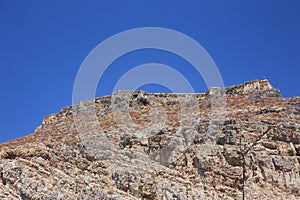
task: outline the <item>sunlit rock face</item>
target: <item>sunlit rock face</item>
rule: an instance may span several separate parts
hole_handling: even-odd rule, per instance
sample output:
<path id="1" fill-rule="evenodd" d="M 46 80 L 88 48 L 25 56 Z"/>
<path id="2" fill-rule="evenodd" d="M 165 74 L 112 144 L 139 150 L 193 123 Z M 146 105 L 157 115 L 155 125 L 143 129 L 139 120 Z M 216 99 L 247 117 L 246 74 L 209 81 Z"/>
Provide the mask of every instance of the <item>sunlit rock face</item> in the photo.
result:
<path id="1" fill-rule="evenodd" d="M 243 195 L 245 199 L 300 199 L 300 97 L 282 98 L 279 91 L 266 80 L 256 80 L 239 85 L 226 88 L 211 88 L 208 92 L 197 94 L 178 94 L 146 93 L 142 91 L 120 91 L 109 96 L 94 99 L 62 109 L 60 113 L 50 115 L 44 118 L 43 123 L 32 134 L 0 145 L 0 199 L 148 199 L 242 199 Z"/>

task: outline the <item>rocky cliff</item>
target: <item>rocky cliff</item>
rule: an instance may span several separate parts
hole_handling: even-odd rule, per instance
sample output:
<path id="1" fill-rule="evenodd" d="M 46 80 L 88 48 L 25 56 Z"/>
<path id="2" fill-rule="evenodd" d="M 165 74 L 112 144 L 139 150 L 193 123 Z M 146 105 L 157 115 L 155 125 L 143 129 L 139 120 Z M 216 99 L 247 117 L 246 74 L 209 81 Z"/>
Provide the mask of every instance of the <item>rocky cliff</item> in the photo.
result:
<path id="1" fill-rule="evenodd" d="M 33 134 L 0 145 L 0 199 L 142 199 L 300 199 L 300 97 L 282 98 L 279 91 L 273 88 L 267 80 L 258 80 L 223 89 L 211 88 L 208 92 L 199 94 L 152 94 L 139 91 L 122 91 L 62 109 L 60 113 L 50 115 L 44 118 L 42 125 L 37 128 Z"/>

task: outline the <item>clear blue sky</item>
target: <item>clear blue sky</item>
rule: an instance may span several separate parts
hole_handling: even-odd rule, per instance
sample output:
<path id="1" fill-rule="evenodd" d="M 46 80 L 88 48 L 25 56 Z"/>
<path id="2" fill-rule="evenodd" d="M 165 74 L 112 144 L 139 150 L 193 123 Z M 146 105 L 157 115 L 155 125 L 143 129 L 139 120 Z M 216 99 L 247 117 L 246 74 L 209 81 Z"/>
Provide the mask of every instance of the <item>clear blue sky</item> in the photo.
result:
<path id="1" fill-rule="evenodd" d="M 226 86 L 242 83 L 249 80 L 268 78 L 275 87 L 281 90 L 283 97 L 300 96 L 300 81 L 299 76 L 300 68 L 300 1 L 294 0 L 286 1 L 282 0 L 220 1 L 139 1 L 99 1 L 53 0 L 49 1 L 31 0 L 0 0 L 0 82 L 1 86 L 0 121 L 0 142 L 5 141 L 31 133 L 41 123 L 44 116 L 56 112 L 72 103 L 72 87 L 77 72 L 83 60 L 92 49 L 102 41 L 115 34 L 129 29 L 149 26 L 170 28 L 186 34 L 200 43 L 208 52 L 218 66 Z M 167 53 L 154 50 L 146 50 L 131 53 L 118 59 L 107 72 L 107 76 L 100 81 L 104 90 L 96 95 L 100 96 L 110 92 L 115 81 L 121 76 L 125 69 L 145 63 L 152 62 L 162 63 L 170 66 L 187 65 L 182 59 Z M 166 92 L 165 88 L 148 85 L 145 89 L 152 91 L 160 90 Z M 199 87 L 195 89 L 200 92 L 206 90 L 204 83 L 199 80 Z M 125 66 L 122 72 L 119 66 Z"/>

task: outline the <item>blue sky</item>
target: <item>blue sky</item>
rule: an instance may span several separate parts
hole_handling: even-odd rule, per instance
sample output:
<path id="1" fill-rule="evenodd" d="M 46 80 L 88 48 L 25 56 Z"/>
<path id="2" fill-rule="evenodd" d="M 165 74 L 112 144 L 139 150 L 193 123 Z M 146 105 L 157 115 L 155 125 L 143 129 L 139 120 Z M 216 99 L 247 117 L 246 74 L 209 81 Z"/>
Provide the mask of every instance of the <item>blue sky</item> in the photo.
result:
<path id="1" fill-rule="evenodd" d="M 300 2 L 296 0 L 284 1 L 272 0 L 232 1 L 152 1 L 115 1 L 53 0 L 49 1 L 29 0 L 0 0 L 0 82 L 1 86 L 0 121 L 0 142 L 2 142 L 31 133 L 41 123 L 44 116 L 53 113 L 59 112 L 61 108 L 72 104 L 72 90 L 77 71 L 84 59 L 93 48 L 104 40 L 113 35 L 126 30 L 141 27 L 164 27 L 184 33 L 197 41 L 206 49 L 217 65 L 226 86 L 242 83 L 249 80 L 268 78 L 275 87 L 280 89 L 283 97 L 300 96 L 299 82 L 300 60 Z M 150 62 L 162 63 L 169 66 L 190 65 L 182 59 L 167 52 L 155 50 L 140 50 L 121 57 L 113 63 L 99 83 L 97 97 L 110 93 L 114 84 L 122 74 L 134 66 Z M 200 92 L 208 89 L 200 78 L 192 77 L 196 91 Z M 151 91 L 168 91 L 165 87 L 154 85 L 148 85 L 141 88 Z M 186 67 L 181 73 L 191 75 L 190 67 Z"/>

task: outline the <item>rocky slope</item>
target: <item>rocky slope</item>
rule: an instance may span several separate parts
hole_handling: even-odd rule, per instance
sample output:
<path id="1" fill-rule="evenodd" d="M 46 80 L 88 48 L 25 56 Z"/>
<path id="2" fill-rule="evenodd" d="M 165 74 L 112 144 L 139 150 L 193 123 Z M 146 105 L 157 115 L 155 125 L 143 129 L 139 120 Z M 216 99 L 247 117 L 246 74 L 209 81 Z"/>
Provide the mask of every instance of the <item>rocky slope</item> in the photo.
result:
<path id="1" fill-rule="evenodd" d="M 47 116 L 33 134 L 0 145 L 0 199 L 179 199 L 243 199 L 281 199 L 300 199 L 300 97 L 282 98 L 279 91 L 273 88 L 267 80 L 253 81 L 224 89 L 212 88 L 204 94 L 151 94 L 140 91 L 121 91 L 108 96 L 95 99 L 62 109 L 60 113 Z"/>

